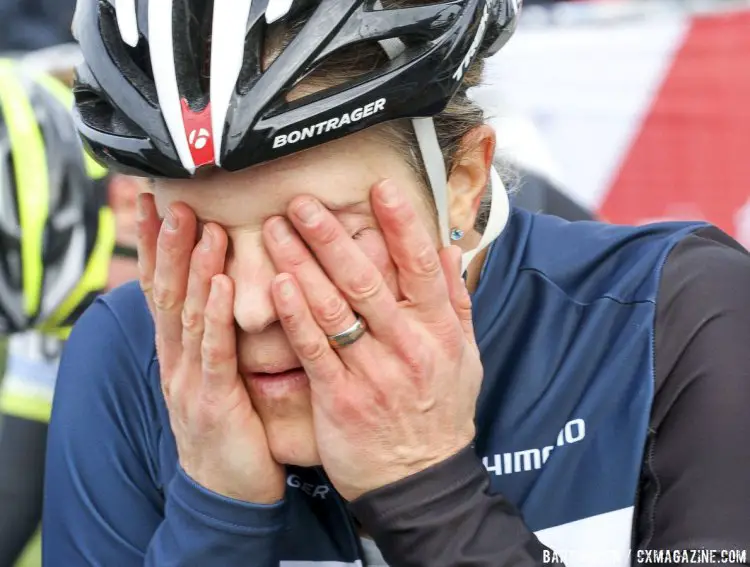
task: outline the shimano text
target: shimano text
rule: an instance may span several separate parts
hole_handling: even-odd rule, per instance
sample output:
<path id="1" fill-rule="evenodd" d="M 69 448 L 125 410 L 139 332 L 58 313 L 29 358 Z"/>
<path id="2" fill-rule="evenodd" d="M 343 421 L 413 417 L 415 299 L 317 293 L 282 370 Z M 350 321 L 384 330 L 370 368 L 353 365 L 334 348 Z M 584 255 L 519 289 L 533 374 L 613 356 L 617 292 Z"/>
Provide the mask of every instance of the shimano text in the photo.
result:
<path id="1" fill-rule="evenodd" d="M 482 458 L 485 468 L 496 475 L 504 475 L 540 469 L 548 459 L 553 449 L 578 442 L 584 439 L 586 432 L 586 427 L 583 419 L 575 419 L 566 423 L 564 427 L 557 436 L 556 444 L 539 448 L 532 448 L 519 451 L 496 454 Z"/>

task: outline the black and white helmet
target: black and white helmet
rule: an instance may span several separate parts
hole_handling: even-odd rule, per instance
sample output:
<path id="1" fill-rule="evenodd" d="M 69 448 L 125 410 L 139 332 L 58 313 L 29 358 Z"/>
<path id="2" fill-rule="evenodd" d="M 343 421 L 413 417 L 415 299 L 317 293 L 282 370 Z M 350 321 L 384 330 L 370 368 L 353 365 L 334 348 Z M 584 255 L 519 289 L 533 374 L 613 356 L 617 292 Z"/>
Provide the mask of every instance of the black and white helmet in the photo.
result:
<path id="1" fill-rule="evenodd" d="M 115 234 L 114 219 L 107 203 L 108 172 L 86 154 L 76 134 L 70 110 L 74 101 L 70 90 L 51 76 L 34 72 L 13 61 L 0 60 L 0 335 L 21 332 L 37 327 L 64 337 L 77 317 L 106 286 Z"/>
<path id="2" fill-rule="evenodd" d="M 415 129 L 447 240 L 446 173 L 430 117 L 440 113 L 460 87 L 464 73 L 476 56 L 497 53 L 514 31 L 523 0 L 457 0 L 400 2 L 398 8 L 384 8 L 379 0 L 78 0 L 72 29 L 86 60 L 77 70 L 76 121 L 84 141 L 101 161 L 123 172 L 151 176 L 190 177 L 203 165 L 234 171 L 306 149 L 395 118 L 415 118 Z M 285 94 L 335 50 L 370 40 L 379 42 L 390 58 L 390 64 L 353 81 L 289 102 Z M 262 70 L 265 30 L 270 24 L 297 15 L 302 10 L 310 11 L 310 18 L 267 69 Z M 507 199 L 500 206 L 500 232 L 507 216 Z"/>

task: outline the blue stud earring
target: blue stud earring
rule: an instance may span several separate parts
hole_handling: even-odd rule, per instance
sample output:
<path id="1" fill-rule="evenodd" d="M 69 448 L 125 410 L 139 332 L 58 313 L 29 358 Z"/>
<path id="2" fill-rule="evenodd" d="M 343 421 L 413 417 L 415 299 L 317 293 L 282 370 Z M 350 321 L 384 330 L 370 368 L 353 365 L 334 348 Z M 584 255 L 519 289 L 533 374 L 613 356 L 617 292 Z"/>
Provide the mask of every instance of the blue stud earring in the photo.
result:
<path id="1" fill-rule="evenodd" d="M 452 228 L 451 230 L 450 237 L 452 241 L 457 241 L 464 237 L 464 231 L 459 228 Z"/>

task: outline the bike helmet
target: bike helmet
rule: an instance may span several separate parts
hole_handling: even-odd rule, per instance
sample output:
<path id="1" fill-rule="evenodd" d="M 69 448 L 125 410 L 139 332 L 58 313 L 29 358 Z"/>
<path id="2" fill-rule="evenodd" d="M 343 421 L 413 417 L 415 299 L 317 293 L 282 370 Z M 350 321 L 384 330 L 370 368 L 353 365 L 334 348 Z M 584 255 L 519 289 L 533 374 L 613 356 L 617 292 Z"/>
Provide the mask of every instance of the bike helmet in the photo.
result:
<path id="1" fill-rule="evenodd" d="M 127 173 L 178 178 L 191 176 L 203 165 L 234 171 L 303 150 L 392 119 L 412 118 L 438 212 L 444 242 L 448 244 L 446 170 L 431 117 L 441 112 L 461 85 L 463 76 L 475 57 L 496 53 L 514 32 L 523 0 L 486 0 L 400 1 L 397 7 L 384 7 L 380 0 L 78 0 L 72 31 L 82 49 L 85 62 L 77 70 L 75 119 L 82 138 L 100 160 Z M 359 78 L 289 102 L 286 95 L 327 57 L 342 48 L 370 41 L 380 43 L 391 63 Z M 303 9 L 311 15 L 265 71 L 262 67 L 266 26 L 298 15 Z M 496 191 L 484 240 L 484 246 L 506 225 L 508 204 L 504 191 Z M 493 186 L 501 185 L 495 173 Z"/>
<path id="2" fill-rule="evenodd" d="M 107 282 L 109 262 L 114 244 L 114 220 L 106 202 L 106 170 L 87 155 L 76 134 L 70 111 L 73 103 L 71 91 L 51 76 L 33 73 L 10 61 L 0 61 L 0 333 L 14 333 L 36 327 L 65 336 L 76 318 Z"/>

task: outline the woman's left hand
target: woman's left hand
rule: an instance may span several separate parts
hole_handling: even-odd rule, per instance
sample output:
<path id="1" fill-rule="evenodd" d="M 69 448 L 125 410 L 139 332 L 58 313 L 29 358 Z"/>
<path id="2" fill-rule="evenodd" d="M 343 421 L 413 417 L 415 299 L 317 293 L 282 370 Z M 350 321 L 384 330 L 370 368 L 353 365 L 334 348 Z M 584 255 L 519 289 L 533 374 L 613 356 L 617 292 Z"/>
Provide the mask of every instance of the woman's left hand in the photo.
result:
<path id="1" fill-rule="evenodd" d="M 450 458 L 473 441 L 475 408 L 482 377 L 482 367 L 473 334 L 470 298 L 460 274 L 460 250 L 453 246 L 439 251 L 405 195 L 389 180 L 372 189 L 372 204 L 390 254 L 398 272 L 399 301 L 386 283 L 383 276 L 333 215 L 312 197 L 300 197 L 290 204 L 289 216 L 298 234 L 291 230 L 286 220 L 278 217 L 269 220 L 265 228 L 265 242 L 280 274 L 273 283 L 273 296 L 281 323 L 310 380 L 315 435 L 322 464 L 336 489 L 349 501 Z M 350 328 L 358 313 L 367 322 L 367 332 L 354 343 L 334 350 L 326 338 Z M 311 207 L 306 221 L 303 209 Z"/>

